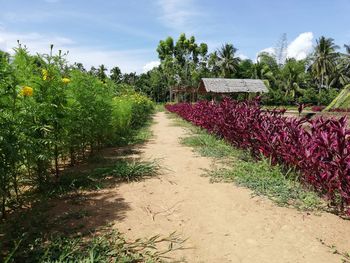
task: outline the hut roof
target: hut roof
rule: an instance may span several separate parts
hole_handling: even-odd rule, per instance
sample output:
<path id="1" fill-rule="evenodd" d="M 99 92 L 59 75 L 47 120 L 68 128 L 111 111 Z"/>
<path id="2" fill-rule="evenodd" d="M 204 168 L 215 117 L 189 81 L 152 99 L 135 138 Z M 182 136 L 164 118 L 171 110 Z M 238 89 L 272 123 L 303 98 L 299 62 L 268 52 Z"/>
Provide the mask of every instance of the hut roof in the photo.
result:
<path id="1" fill-rule="evenodd" d="M 200 90 L 203 91 L 215 93 L 226 93 L 247 92 L 269 92 L 263 81 L 259 79 L 236 79 L 214 78 L 202 78 L 200 85 Z"/>

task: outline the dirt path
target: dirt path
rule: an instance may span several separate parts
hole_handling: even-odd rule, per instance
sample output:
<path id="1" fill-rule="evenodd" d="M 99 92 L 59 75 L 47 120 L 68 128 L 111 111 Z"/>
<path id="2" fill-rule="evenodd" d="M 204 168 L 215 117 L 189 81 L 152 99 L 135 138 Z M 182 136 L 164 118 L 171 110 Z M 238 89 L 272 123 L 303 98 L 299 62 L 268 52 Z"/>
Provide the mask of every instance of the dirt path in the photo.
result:
<path id="1" fill-rule="evenodd" d="M 118 194 L 122 196 L 130 207 L 126 212 L 124 220 L 116 221 L 115 226 L 129 238 L 135 238 L 159 234 L 166 235 L 176 230 L 183 237 L 189 238 L 186 243 L 191 249 L 175 252 L 177 258 L 184 256 L 188 262 L 315 262 L 341 262 L 341 256 L 331 253 L 331 249 L 322 244 L 318 239 L 322 239 L 329 245 L 334 245 L 341 251 L 350 251 L 350 222 L 341 219 L 336 216 L 324 213 L 320 216 L 299 212 L 294 209 L 278 207 L 266 199 L 259 197 L 252 198 L 250 190 L 225 183 L 210 184 L 208 178 L 199 176 L 203 173 L 203 168 L 210 168 L 211 162 L 210 158 L 198 157 L 190 148 L 180 145 L 179 138 L 185 135 L 186 131 L 180 127 L 175 127 L 165 113 L 156 113 L 155 119 L 156 123 L 153 127 L 154 137 L 143 149 L 143 155 L 147 158 L 159 158 L 161 166 L 170 170 L 165 170 L 162 176 L 136 183 L 124 184 L 118 187 Z"/>

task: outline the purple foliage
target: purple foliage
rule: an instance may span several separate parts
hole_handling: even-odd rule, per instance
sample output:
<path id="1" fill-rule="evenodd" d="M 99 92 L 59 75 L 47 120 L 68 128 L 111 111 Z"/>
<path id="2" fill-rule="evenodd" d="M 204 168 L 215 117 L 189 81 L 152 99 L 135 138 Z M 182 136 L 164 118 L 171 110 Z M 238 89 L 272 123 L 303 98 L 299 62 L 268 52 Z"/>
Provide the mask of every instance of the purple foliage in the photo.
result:
<path id="1" fill-rule="evenodd" d="M 319 118 L 311 120 L 292 118 L 283 116 L 284 111 L 261 109 L 258 100 L 239 102 L 228 99 L 224 100 L 217 104 L 206 101 L 200 101 L 195 104 L 181 103 L 173 105 L 166 105 L 167 110 L 176 113 L 184 119 L 213 133 L 225 139 L 233 145 L 245 149 L 249 149 L 254 157 L 258 158 L 263 155 L 271 159 L 273 165 L 279 163 L 289 167 L 293 167 L 301 172 L 301 182 L 313 186 L 315 190 L 328 198 L 333 205 L 337 205 L 342 211 L 350 208 L 350 145 L 349 140 L 350 130 L 346 129 L 346 117 L 335 119 L 327 119 Z"/>
<path id="2" fill-rule="evenodd" d="M 315 112 L 320 112 L 326 108 L 325 106 L 312 106 L 311 110 Z"/>
<path id="3" fill-rule="evenodd" d="M 331 109 L 328 111 L 335 112 L 350 112 L 350 109 L 346 108 L 334 108 L 336 109 Z"/>

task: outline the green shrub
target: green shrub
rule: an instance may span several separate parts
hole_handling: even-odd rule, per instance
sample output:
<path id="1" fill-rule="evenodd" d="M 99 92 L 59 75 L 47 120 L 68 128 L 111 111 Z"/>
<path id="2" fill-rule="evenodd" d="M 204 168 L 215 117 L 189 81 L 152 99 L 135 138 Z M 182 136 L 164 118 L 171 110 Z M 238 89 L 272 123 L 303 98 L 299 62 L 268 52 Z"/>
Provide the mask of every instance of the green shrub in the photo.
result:
<path id="1" fill-rule="evenodd" d="M 125 139 L 131 136 L 135 130 L 141 128 L 149 119 L 151 114 L 154 110 L 154 104 L 151 100 L 144 96 L 136 93 L 128 93 L 114 98 L 112 104 L 113 111 L 112 116 L 112 126 L 115 131 L 117 136 L 122 139 Z"/>
<path id="2" fill-rule="evenodd" d="M 67 65 L 64 54 L 53 55 L 52 46 L 49 54 L 30 55 L 26 48 L 19 45 L 13 56 L 0 52 L 0 190 L 1 214 L 4 216 L 10 200 L 19 199 L 19 189 L 33 187 L 43 190 L 51 180 L 54 175 L 58 181 L 62 163 L 68 159 L 72 166 L 79 160 L 97 151 L 105 145 L 113 143 L 119 144 L 147 122 L 153 109 L 153 103 L 146 97 L 130 90 L 130 87 L 117 87 L 115 83 L 107 78 L 102 81 L 94 75 L 74 69 Z"/>

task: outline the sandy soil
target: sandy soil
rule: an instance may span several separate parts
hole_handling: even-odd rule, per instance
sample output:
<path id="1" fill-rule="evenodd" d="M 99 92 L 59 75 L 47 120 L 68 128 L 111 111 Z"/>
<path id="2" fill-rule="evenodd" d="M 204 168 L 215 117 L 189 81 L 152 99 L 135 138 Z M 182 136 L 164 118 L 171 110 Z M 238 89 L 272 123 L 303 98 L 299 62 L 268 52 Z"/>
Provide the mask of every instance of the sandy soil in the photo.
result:
<path id="1" fill-rule="evenodd" d="M 203 170 L 212 167 L 212 159 L 197 156 L 189 147 L 182 146 L 179 142 L 179 138 L 186 135 L 184 128 L 174 126 L 171 121 L 163 111 L 155 115 L 156 122 L 153 126 L 154 137 L 142 150 L 144 158 L 152 159 L 157 158 L 164 169 L 161 176 L 143 181 L 120 185 L 116 188 L 108 190 L 128 206 L 122 217 L 114 220 L 114 226 L 131 239 L 159 234 L 166 235 L 176 230 L 183 238 L 188 238 L 185 245 L 192 248 L 175 252 L 173 256 L 177 258 L 185 257 L 188 262 L 315 262 L 341 262 L 341 256 L 332 253 L 331 249 L 322 244 L 319 239 L 330 245 L 335 245 L 339 251 L 350 251 L 350 222 L 331 214 L 312 215 L 289 208 L 279 207 L 262 197 L 252 197 L 250 190 L 226 183 L 219 183 L 211 184 L 208 178 L 202 177 Z"/>

